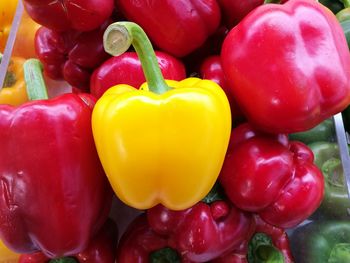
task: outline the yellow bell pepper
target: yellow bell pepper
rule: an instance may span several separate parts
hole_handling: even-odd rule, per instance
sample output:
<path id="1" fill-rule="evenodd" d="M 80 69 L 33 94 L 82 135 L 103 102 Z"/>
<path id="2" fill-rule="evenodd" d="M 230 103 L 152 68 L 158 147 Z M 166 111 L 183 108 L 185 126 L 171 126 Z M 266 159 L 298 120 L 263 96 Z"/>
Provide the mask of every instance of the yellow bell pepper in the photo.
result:
<path id="1" fill-rule="evenodd" d="M 4 0 L 0 1 L 0 52 L 4 52 L 4 50 L 7 40 L 9 34 L 16 9 L 18 1 L 18 0 Z"/>
<path id="2" fill-rule="evenodd" d="M 104 43 L 106 51 L 115 55 L 122 54 L 132 43 L 141 61 L 147 82 L 140 90 L 127 85 L 118 85 L 111 88 L 98 100 L 94 108 L 92 118 L 92 126 L 95 142 L 100 159 L 107 176 L 117 196 L 128 205 L 138 209 L 148 209 L 160 203 L 172 210 L 179 210 L 188 208 L 204 198 L 217 180 L 227 149 L 231 128 L 231 116 L 229 104 L 226 96 L 222 89 L 214 82 L 195 78 L 189 78 L 179 82 L 173 81 L 165 81 L 159 68 L 152 46 L 143 30 L 135 24 L 130 22 L 117 22 L 108 27 L 104 36 Z"/>
<path id="3" fill-rule="evenodd" d="M 0 263 L 17 263 L 20 255 L 13 252 L 7 248 L 1 240 L 0 241 Z"/>
<path id="4" fill-rule="evenodd" d="M 16 57 L 12 57 L 8 67 L 3 87 L 0 91 L 0 104 L 9 104 L 15 106 L 17 106 L 29 100 L 28 99 L 24 78 L 23 68 L 23 64 L 26 60 L 24 58 Z M 1 60 L 1 54 L 0 56 L 0 62 Z"/>

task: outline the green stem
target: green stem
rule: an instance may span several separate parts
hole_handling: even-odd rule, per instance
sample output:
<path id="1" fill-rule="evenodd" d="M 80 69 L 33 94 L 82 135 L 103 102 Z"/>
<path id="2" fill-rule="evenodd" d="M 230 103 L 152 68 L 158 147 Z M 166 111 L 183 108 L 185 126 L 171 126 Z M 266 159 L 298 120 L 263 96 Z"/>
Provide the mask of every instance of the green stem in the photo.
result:
<path id="1" fill-rule="evenodd" d="M 46 87 L 42 72 L 43 68 L 41 62 L 37 59 L 29 59 L 23 64 L 24 70 L 24 75 L 26 86 L 28 97 L 31 100 L 35 100 L 48 99 L 48 96 Z"/>
<path id="2" fill-rule="evenodd" d="M 248 246 L 248 262 L 251 263 L 282 263 L 284 262 L 284 258 L 282 252 L 280 251 L 275 247 L 273 245 L 272 241 L 270 237 L 263 233 L 256 233 L 251 239 Z"/>
<path id="3" fill-rule="evenodd" d="M 281 0 L 264 0 L 264 3 L 262 4 L 270 4 L 271 3 L 280 4 Z"/>
<path id="4" fill-rule="evenodd" d="M 154 51 L 151 43 L 143 29 L 135 23 L 131 22 L 116 22 L 110 25 L 109 25 L 104 34 L 103 38 L 104 48 L 106 52 L 112 55 L 117 56 L 122 54 L 129 49 L 130 45 L 132 45 L 137 53 L 142 65 L 145 77 L 148 84 L 149 90 L 155 93 L 161 94 L 171 89 L 166 83 L 161 71 Z"/>
<path id="5" fill-rule="evenodd" d="M 342 0 L 343 3 L 345 8 L 349 8 L 350 6 L 350 0 Z"/>
<path id="6" fill-rule="evenodd" d="M 48 262 L 50 263 L 78 263 L 78 261 L 72 257 L 62 257 L 64 258 L 52 259 Z"/>
<path id="7" fill-rule="evenodd" d="M 173 249 L 168 247 L 166 247 L 155 251 L 151 252 L 149 256 L 149 262 L 152 263 L 180 263 L 181 261 L 180 257 L 177 252 Z"/>

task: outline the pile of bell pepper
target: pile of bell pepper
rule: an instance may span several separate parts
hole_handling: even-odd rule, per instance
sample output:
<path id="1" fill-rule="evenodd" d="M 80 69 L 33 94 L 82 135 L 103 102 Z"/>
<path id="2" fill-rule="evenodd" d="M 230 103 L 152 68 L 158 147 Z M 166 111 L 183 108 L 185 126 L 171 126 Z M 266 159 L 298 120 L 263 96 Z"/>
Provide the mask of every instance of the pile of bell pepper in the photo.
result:
<path id="1" fill-rule="evenodd" d="M 53 1 L 23 0 L 25 11 L 39 26 L 34 37 L 35 58 L 12 58 L 0 96 L 0 263 L 6 260 L 23 263 L 72 262 L 106 263 L 161 262 L 211 262 L 215 263 L 272 262 L 339 262 L 350 256 L 347 223 L 350 205 L 338 146 L 334 137 L 333 115 L 350 109 L 350 56 L 347 31 L 350 18 L 348 1 L 276 0 L 211 0 L 147 1 L 125 0 L 72 0 Z M 65 81 L 69 89 L 50 97 L 47 85 L 48 79 Z M 131 216 L 112 206 L 117 201 L 135 213 Z M 333 232 L 345 231 L 345 236 L 332 239 Z M 322 249 L 323 259 L 319 257 L 316 246 Z M 300 239 L 304 239 L 308 246 L 300 247 Z M 5 92 L 11 92 L 11 99 L 5 98 Z M 317 243 L 322 237 L 330 243 Z"/>

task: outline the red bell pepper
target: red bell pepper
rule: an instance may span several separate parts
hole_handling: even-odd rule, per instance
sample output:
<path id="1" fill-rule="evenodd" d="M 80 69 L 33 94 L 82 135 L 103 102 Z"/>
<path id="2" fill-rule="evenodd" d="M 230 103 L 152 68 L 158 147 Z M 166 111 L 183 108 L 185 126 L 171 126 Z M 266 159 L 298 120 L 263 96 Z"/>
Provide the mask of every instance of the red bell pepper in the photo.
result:
<path id="1" fill-rule="evenodd" d="M 243 121 L 244 117 L 237 104 L 235 100 L 227 83 L 225 75 L 223 71 L 222 66 L 221 59 L 219 55 L 213 55 L 204 59 L 200 67 L 200 71 L 199 71 L 201 78 L 211 80 L 217 83 L 224 91 L 230 103 L 232 120 L 233 124 Z"/>
<path id="2" fill-rule="evenodd" d="M 142 68 L 141 63 L 136 52 L 127 52 L 119 56 L 113 57 L 107 60 L 96 69 L 91 76 L 90 85 L 90 90 L 91 94 L 98 98 L 109 88 L 118 84 L 127 84 L 137 88 L 146 81 Z M 185 67 L 181 61 L 172 56 L 160 51 L 155 51 L 160 68 L 165 79 L 178 80 L 185 79 L 186 75 Z"/>
<path id="3" fill-rule="evenodd" d="M 163 206 L 159 205 L 148 210 L 146 215 L 142 215 L 132 222 L 122 237 L 118 249 L 117 262 L 121 263 L 132 262 L 148 262 L 149 258 L 167 259 L 169 260 L 163 262 L 207 262 L 225 253 L 227 253 L 250 237 L 254 230 L 255 226 L 254 221 L 252 216 L 239 210 L 226 201 L 222 200 L 217 200 L 208 204 L 200 202 L 188 209 L 180 211 L 171 211 Z"/>
<path id="4" fill-rule="evenodd" d="M 251 11 L 264 3 L 264 0 L 247 0 L 243 1 L 239 0 L 218 0 L 218 2 L 221 8 L 223 16 L 223 19 L 227 28 L 231 29 L 232 28 L 236 25 Z"/>
<path id="5" fill-rule="evenodd" d="M 223 69 L 230 88 L 242 111 L 250 122 L 256 127 L 265 131 L 273 133 L 291 133 L 310 129 L 335 114 L 345 109 L 350 103 L 350 54 L 344 34 L 341 27 L 334 14 L 317 1 L 303 0 L 291 0 L 282 5 L 276 4 L 265 4 L 256 8 L 242 21 L 229 32 L 223 43 L 221 55 Z"/>
<path id="6" fill-rule="evenodd" d="M 209 36 L 215 32 L 219 25 L 221 17 L 220 8 L 218 4 L 215 0 L 205 0 L 195 1 L 181 0 L 175 1 L 169 0 L 147 1 L 123 0 L 116 0 L 117 7 L 127 19 L 140 25 L 145 31 L 153 43 L 162 50 L 170 54 L 178 57 L 182 57 L 190 53 L 201 46 Z"/>
<path id="7" fill-rule="evenodd" d="M 275 227 L 269 224 L 262 220 L 259 216 L 255 215 L 256 228 L 252 238 L 247 240 L 237 249 L 228 254 L 214 260 L 210 263 L 237 263 L 270 262 L 274 262 L 293 263 L 294 261 L 290 246 L 290 242 L 287 234 L 283 229 Z M 269 261 L 266 257 L 270 258 L 269 259 L 273 258 L 277 261 Z"/>
<path id="8" fill-rule="evenodd" d="M 233 129 L 231 135 L 231 139 L 227 155 L 223 165 L 219 179 L 229 199 L 240 209 L 258 213 L 262 219 L 271 224 L 279 227 L 286 228 L 294 227 L 310 216 L 319 206 L 323 198 L 324 192 L 324 181 L 322 173 L 313 162 L 313 153 L 306 145 L 300 142 L 294 141 L 289 142 L 287 135 L 282 134 L 276 135 L 265 134 L 254 130 L 247 122 Z"/>
<path id="9" fill-rule="evenodd" d="M 95 29 L 101 25 L 112 13 L 114 8 L 114 0 L 101 0 L 97 1 L 93 0 L 63 0 L 59 1 L 43 0 L 24 0 L 23 3 L 26 10 L 30 17 L 39 24 L 56 31 L 70 31 L 68 30 L 89 31 Z"/>
<path id="10" fill-rule="evenodd" d="M 104 51 L 102 38 L 104 31 L 111 21 L 109 20 L 95 30 L 87 32 L 72 31 L 60 33 L 44 27 L 39 28 L 35 37 L 35 48 L 37 56 L 43 64 L 44 68 L 44 73 L 51 78 L 56 80 L 63 79 L 67 81 L 71 86 L 87 91 L 89 90 L 91 72 L 110 56 Z"/>
<path id="11" fill-rule="evenodd" d="M 116 223 L 112 219 L 108 219 L 103 226 L 97 235 L 93 239 L 85 250 L 67 258 L 72 260 L 68 262 L 85 263 L 113 263 L 115 262 L 118 237 L 118 231 Z M 46 263 L 50 262 L 50 258 L 49 258 L 40 252 L 36 252 L 32 254 L 24 254 L 20 256 L 18 263 Z M 61 262 L 65 262 L 65 258 L 55 259 Z"/>
<path id="12" fill-rule="evenodd" d="M 92 135 L 91 124 L 91 116 L 95 98 L 88 94 L 65 94 L 52 99 L 47 99 L 47 93 L 44 87 L 39 60 L 30 60 L 25 63 L 25 75 L 29 98 L 33 100 L 18 107 L 6 105 L 0 105 L 0 143 L 1 147 L 0 156 L 0 238 L 9 248 L 18 253 L 30 253 L 40 249 L 48 257 L 55 257 L 75 254 L 85 249 L 91 239 L 99 230 L 105 221 L 111 208 L 112 192 L 99 160 Z"/>

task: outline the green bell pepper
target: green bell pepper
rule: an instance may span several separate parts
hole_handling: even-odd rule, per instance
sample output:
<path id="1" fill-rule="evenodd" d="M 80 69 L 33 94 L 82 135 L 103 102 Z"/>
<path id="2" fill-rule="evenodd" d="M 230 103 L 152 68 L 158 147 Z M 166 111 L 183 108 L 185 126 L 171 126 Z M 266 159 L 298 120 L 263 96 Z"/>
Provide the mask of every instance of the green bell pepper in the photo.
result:
<path id="1" fill-rule="evenodd" d="M 318 125 L 311 129 L 306 131 L 294 133 L 290 134 L 289 137 L 290 140 L 295 140 L 300 141 L 306 144 L 309 144 L 313 142 L 322 141 L 334 141 L 335 139 L 335 130 L 333 121 L 331 118 L 322 122 Z"/>
<path id="2" fill-rule="evenodd" d="M 350 263 L 350 221 L 315 221 L 300 227 L 293 231 L 290 237 L 292 252 L 296 262 L 301 263 Z"/>
<path id="3" fill-rule="evenodd" d="M 325 193 L 324 198 L 319 208 L 313 216 L 316 217 L 320 217 L 330 219 L 350 219 L 349 211 L 350 207 L 350 201 L 348 197 L 347 189 L 342 166 L 339 149 L 337 143 L 327 142 L 316 142 L 308 145 L 311 150 L 313 151 L 315 160 L 314 161 L 317 166 L 321 169 L 325 179 Z"/>

